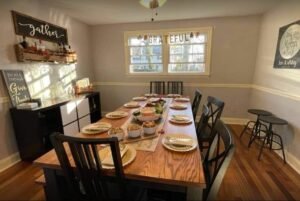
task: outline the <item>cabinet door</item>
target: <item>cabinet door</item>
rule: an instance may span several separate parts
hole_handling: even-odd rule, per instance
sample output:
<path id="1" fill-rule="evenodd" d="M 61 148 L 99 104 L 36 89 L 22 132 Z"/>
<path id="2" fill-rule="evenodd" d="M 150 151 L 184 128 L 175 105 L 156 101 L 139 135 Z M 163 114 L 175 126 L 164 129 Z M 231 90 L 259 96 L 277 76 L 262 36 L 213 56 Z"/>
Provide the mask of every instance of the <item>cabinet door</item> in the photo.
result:
<path id="1" fill-rule="evenodd" d="M 74 121 L 77 120 L 76 103 L 75 101 L 71 102 L 70 102 L 62 106 L 60 106 L 60 109 L 62 120 L 63 125 L 69 124 L 69 123 Z"/>
<path id="2" fill-rule="evenodd" d="M 77 105 L 78 114 L 78 118 L 80 118 L 89 114 L 90 114 L 90 111 L 89 102 L 88 98 L 84 98 L 86 99 L 83 99 L 76 101 Z"/>
<path id="3" fill-rule="evenodd" d="M 63 130 L 65 135 L 74 135 L 78 133 L 79 131 L 78 126 L 78 122 L 76 121 L 66 126 L 64 126 Z"/>
<path id="4" fill-rule="evenodd" d="M 80 130 L 85 126 L 91 124 L 90 115 L 87 116 L 80 119 L 79 120 L 79 124 Z"/>

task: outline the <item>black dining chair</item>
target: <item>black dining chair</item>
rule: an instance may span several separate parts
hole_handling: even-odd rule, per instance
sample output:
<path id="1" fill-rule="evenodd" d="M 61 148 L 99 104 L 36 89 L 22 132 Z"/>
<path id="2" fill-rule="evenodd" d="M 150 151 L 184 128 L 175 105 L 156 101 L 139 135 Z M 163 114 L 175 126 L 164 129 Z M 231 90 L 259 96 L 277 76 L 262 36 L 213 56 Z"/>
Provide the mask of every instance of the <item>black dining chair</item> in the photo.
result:
<path id="1" fill-rule="evenodd" d="M 196 118 L 199 107 L 201 101 L 202 95 L 201 91 L 198 89 L 196 89 L 195 92 L 194 98 L 192 104 L 192 111 L 194 120 L 196 120 Z"/>
<path id="2" fill-rule="evenodd" d="M 167 84 L 167 93 L 170 94 L 178 94 L 183 95 L 183 81 L 168 81 Z"/>
<path id="3" fill-rule="evenodd" d="M 196 130 L 198 142 L 199 145 L 201 149 L 202 150 L 201 144 L 202 146 L 201 136 L 198 136 L 199 134 L 203 133 L 208 126 L 209 117 L 210 111 L 209 107 L 207 105 L 203 105 L 202 112 L 200 119 L 196 126 Z"/>
<path id="4" fill-rule="evenodd" d="M 213 130 L 218 119 L 220 119 L 222 112 L 224 108 L 225 103 L 221 100 L 215 97 L 209 96 L 207 98 L 207 104 L 206 104 L 209 109 L 209 114 L 207 118 L 205 120 L 207 121 L 205 122 L 206 126 L 205 127 L 198 130 L 197 131 L 197 135 L 199 143 L 200 148 L 201 150 L 206 149 L 209 147 L 211 140 L 214 136 L 213 135 Z"/>
<path id="5" fill-rule="evenodd" d="M 150 81 L 150 93 L 154 93 L 164 95 L 165 93 L 165 82 L 163 81 Z"/>
<path id="6" fill-rule="evenodd" d="M 99 200 L 142 200 L 139 198 L 143 193 L 138 194 L 138 187 L 129 185 L 124 176 L 124 172 L 121 159 L 119 143 L 117 138 L 99 138 L 95 139 L 85 138 L 78 138 L 64 135 L 59 133 L 54 133 L 50 138 L 63 171 L 67 186 L 67 192 L 64 192 L 66 200 L 86 200 L 90 201 Z M 112 155 L 114 166 L 114 171 L 107 175 L 107 170 L 103 169 L 98 151 L 98 146 L 104 144 L 109 145 Z M 72 157 L 68 157 L 69 149 Z M 75 168 L 73 167 L 71 161 L 74 161 Z M 133 193 L 133 188 L 134 190 L 136 193 Z"/>
<path id="7" fill-rule="evenodd" d="M 204 174 L 206 179 L 206 187 L 203 191 L 202 196 L 202 200 L 216 200 L 218 192 L 224 176 L 232 159 L 235 150 L 234 146 L 234 142 L 231 131 L 219 118 L 216 122 L 214 130 L 214 137 L 212 142 L 205 156 L 203 163 Z"/>

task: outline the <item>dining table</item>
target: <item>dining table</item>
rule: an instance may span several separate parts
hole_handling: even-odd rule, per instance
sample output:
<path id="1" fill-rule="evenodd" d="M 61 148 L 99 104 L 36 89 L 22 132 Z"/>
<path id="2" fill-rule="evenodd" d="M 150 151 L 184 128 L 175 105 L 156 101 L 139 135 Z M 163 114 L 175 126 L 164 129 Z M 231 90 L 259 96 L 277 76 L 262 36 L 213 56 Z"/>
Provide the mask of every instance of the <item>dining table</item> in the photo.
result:
<path id="1" fill-rule="evenodd" d="M 146 186 L 154 186 L 161 189 L 175 189 L 176 192 L 179 189 L 192 187 L 202 189 L 206 187 L 204 171 L 202 166 L 201 153 L 198 145 L 195 149 L 185 152 L 179 152 L 168 149 L 163 145 L 162 140 L 165 135 L 172 134 L 185 134 L 197 141 L 197 136 L 190 101 L 182 103 L 186 105 L 186 109 L 174 109 L 170 108 L 171 104 L 175 103 L 175 98 L 162 97 L 166 101 L 163 112 L 163 118 L 160 122 L 156 137 L 158 140 L 155 150 L 149 151 L 137 150 L 135 159 L 129 164 L 124 167 L 125 178 L 129 180 L 139 182 Z M 64 176 L 54 148 L 34 161 L 34 164 L 42 168 L 46 182 L 44 190 L 47 198 L 59 200 L 61 191 L 58 187 L 57 183 L 59 182 L 58 178 Z M 115 111 L 124 111 L 129 114 L 123 118 L 111 119 L 104 116 L 99 122 L 105 122 L 109 123 L 114 127 L 119 127 L 123 126 L 133 118 L 133 112 L 140 108 L 128 108 L 123 105 Z M 191 122 L 187 124 L 176 124 L 171 122 L 170 118 L 175 115 L 185 115 L 191 118 Z M 71 135 L 80 138 L 105 138 L 110 137 L 107 131 L 99 134 L 88 135 L 81 132 Z M 144 107 L 149 102 L 149 98 L 139 102 L 140 107 Z M 68 153 L 70 158 L 71 153 Z"/>

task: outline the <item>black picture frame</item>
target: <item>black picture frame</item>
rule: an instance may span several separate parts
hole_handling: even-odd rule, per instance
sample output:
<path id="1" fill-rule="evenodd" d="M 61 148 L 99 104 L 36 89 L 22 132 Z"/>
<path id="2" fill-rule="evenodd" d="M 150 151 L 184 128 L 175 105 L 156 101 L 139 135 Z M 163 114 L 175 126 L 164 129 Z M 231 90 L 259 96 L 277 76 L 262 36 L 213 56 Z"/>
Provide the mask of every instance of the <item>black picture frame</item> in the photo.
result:
<path id="1" fill-rule="evenodd" d="M 273 67 L 277 69 L 300 69 L 300 20 L 297 21 L 289 24 L 280 28 L 278 38 L 275 56 L 274 63 Z"/>
<path id="2" fill-rule="evenodd" d="M 47 22 L 45 21 L 34 18 L 25 14 L 20 13 L 12 10 L 11 12 L 12 14 L 14 24 L 15 32 L 18 35 L 34 38 L 51 42 L 62 44 L 68 44 L 68 40 L 67 29 Z"/>
<path id="3" fill-rule="evenodd" d="M 18 104 L 29 101 L 31 100 L 31 96 L 25 79 L 24 74 L 22 70 L 1 70 L 2 72 L 2 76 L 6 85 L 7 90 L 10 97 L 11 102 L 13 107 L 16 107 Z"/>

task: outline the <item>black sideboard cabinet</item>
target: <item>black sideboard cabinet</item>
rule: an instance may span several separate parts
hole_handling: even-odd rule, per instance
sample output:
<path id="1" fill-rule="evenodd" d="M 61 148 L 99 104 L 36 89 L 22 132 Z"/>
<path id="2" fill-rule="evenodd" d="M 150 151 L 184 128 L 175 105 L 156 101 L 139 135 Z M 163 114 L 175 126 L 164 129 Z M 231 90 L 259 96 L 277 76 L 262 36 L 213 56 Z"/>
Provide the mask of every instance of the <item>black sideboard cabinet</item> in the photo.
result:
<path id="1" fill-rule="evenodd" d="M 35 159 L 53 148 L 49 136 L 54 132 L 58 132 L 66 134 L 71 134 L 79 132 L 82 127 L 88 124 L 96 122 L 101 118 L 101 112 L 100 93 L 97 92 L 90 93 L 81 95 L 64 100 L 56 101 L 51 101 L 47 103 L 43 103 L 41 107 L 36 108 L 32 110 L 20 109 L 13 108 L 10 110 L 15 134 L 20 155 L 22 160 L 31 161 Z"/>

